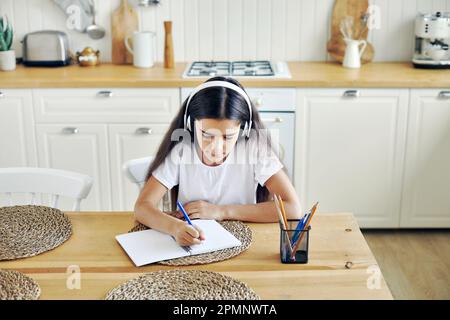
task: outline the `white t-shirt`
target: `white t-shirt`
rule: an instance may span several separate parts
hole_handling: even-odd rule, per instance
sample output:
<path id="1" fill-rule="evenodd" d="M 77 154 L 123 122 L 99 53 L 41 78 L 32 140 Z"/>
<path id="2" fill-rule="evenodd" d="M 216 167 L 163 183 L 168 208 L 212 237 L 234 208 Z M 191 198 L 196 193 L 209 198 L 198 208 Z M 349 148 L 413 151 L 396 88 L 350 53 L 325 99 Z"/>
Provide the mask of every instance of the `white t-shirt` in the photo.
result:
<path id="1" fill-rule="evenodd" d="M 217 166 L 207 166 L 200 159 L 196 150 L 195 142 L 179 142 L 171 151 L 167 158 L 152 174 L 155 178 L 167 188 L 170 189 L 179 184 L 178 200 L 183 204 L 199 200 L 219 205 L 234 204 L 256 204 L 256 190 L 259 183 L 262 187 L 270 177 L 281 170 L 283 166 L 274 152 L 265 147 L 267 145 L 259 143 L 254 134 L 247 140 L 240 138 L 224 162 Z"/>

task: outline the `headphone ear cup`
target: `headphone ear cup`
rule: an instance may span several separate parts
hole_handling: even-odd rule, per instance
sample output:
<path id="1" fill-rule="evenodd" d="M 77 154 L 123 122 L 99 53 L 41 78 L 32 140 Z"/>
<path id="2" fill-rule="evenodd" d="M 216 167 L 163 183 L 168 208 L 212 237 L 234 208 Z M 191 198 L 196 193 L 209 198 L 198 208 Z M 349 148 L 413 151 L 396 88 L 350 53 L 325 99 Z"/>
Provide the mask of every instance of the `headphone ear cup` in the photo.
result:
<path id="1" fill-rule="evenodd" d="M 250 119 L 250 122 L 248 124 L 247 133 L 247 137 L 250 138 L 251 131 L 252 127 L 252 122 Z"/>
<path id="2" fill-rule="evenodd" d="M 245 122 L 244 128 L 242 133 L 242 137 L 247 136 L 249 135 L 247 133 L 249 128 L 248 127 L 248 122 Z"/>
<path id="3" fill-rule="evenodd" d="M 189 115 L 186 121 L 186 126 L 187 130 L 192 131 L 191 128 L 191 120 Z"/>

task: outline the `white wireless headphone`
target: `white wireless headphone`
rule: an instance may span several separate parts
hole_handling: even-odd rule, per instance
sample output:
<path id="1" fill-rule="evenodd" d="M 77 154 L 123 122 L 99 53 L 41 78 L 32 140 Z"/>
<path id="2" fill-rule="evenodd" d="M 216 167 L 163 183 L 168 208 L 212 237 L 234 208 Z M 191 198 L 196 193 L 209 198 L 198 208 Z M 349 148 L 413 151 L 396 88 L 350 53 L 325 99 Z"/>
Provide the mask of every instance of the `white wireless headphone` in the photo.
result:
<path id="1" fill-rule="evenodd" d="M 233 90 L 241 95 L 245 99 L 248 106 L 249 110 L 250 117 L 248 122 L 245 122 L 244 128 L 242 136 L 250 137 L 250 135 L 252 124 L 252 106 L 249 98 L 245 91 L 236 85 L 226 81 L 210 81 L 202 84 L 195 88 L 193 92 L 189 96 L 187 101 L 186 108 L 184 116 L 184 129 L 187 130 L 192 131 L 190 124 L 190 116 L 188 116 L 188 110 L 189 104 L 194 95 L 200 91 L 207 88 L 214 87 L 224 87 Z"/>

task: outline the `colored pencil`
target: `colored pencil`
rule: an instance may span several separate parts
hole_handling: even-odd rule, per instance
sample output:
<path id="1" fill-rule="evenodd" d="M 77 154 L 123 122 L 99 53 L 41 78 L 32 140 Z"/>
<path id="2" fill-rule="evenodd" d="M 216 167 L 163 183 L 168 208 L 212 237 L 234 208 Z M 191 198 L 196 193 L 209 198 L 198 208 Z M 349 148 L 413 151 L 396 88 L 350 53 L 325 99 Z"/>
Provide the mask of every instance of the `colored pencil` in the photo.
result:
<path id="1" fill-rule="evenodd" d="M 292 256 L 292 248 L 289 236 L 287 232 L 287 225 L 284 220 L 278 199 L 275 194 L 274 199 L 277 213 L 279 218 L 279 222 L 282 227 L 282 228 L 284 231 L 285 236 L 287 239 L 287 245 L 289 249 L 289 252 Z"/>
<path id="2" fill-rule="evenodd" d="M 283 217 L 284 222 L 287 228 L 287 226 L 288 225 L 286 213 L 284 208 L 284 204 L 281 198 L 281 196 L 277 195 L 274 196 L 277 197 L 278 200 L 280 205 L 281 210 Z"/>
<path id="3" fill-rule="evenodd" d="M 317 202 L 302 218 L 303 219 L 300 219 L 296 228 L 296 230 L 292 238 L 292 246 L 294 246 L 299 236 L 304 229 L 306 222 L 311 214 L 315 209 L 317 205 Z"/>
<path id="4" fill-rule="evenodd" d="M 286 229 L 287 227 L 287 226 L 283 217 L 281 209 L 280 204 L 275 194 L 274 199 L 275 205 L 277 213 L 279 220 L 280 223 L 283 229 Z"/>

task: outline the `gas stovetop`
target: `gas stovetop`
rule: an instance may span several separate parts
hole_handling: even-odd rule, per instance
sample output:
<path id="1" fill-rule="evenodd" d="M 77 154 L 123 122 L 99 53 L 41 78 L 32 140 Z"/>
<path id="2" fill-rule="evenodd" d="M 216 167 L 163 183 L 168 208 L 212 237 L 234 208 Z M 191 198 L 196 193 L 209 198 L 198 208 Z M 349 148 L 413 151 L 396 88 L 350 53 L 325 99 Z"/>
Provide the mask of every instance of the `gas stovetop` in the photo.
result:
<path id="1" fill-rule="evenodd" d="M 259 61 L 196 61 L 189 64 L 186 69 L 183 75 L 184 78 L 198 78 L 220 76 L 241 78 L 242 77 L 278 78 L 291 78 L 291 76 L 287 64 L 284 62 L 273 62 L 265 60 Z"/>

